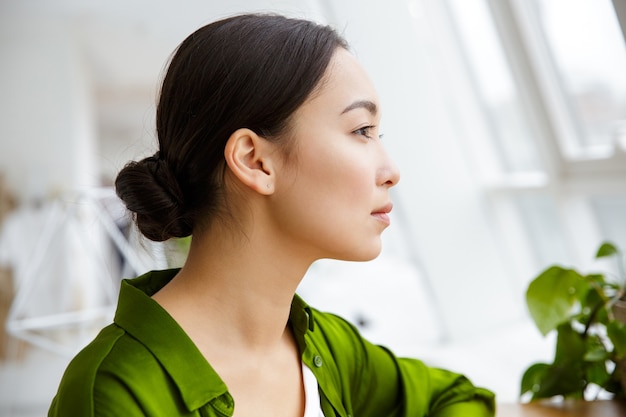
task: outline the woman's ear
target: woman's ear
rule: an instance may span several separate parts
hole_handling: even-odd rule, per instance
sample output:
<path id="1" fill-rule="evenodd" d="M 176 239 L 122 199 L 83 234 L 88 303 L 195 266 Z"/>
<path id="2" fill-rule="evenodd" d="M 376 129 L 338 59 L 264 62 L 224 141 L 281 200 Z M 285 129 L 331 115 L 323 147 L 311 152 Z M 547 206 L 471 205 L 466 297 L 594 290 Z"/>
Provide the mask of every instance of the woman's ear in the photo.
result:
<path id="1" fill-rule="evenodd" d="M 273 193 L 274 189 L 274 180 L 275 176 L 273 160 L 276 156 L 274 153 L 275 149 L 272 143 L 261 137 L 251 130 L 246 128 L 241 128 L 231 134 L 226 144 L 224 152 L 225 159 L 228 166 L 234 175 L 244 184 L 258 193 L 265 195 L 269 195 Z"/>

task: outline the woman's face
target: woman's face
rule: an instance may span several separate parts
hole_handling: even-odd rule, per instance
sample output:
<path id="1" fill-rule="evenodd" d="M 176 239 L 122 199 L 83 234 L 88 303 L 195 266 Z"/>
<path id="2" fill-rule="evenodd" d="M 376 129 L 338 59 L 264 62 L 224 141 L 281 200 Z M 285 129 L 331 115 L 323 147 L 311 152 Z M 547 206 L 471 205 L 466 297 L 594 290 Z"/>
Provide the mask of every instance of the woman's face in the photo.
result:
<path id="1" fill-rule="evenodd" d="M 275 192 L 272 197 L 274 218 L 284 236 L 291 242 L 290 249 L 303 251 L 302 256 L 348 260 L 371 260 L 381 252 L 381 232 L 391 223 L 388 215 L 392 206 L 388 190 L 399 181 L 399 171 L 385 151 L 379 137 L 380 103 L 374 86 L 357 60 L 343 48 L 339 48 L 332 59 L 319 89 L 296 111 L 292 120 L 293 147 L 290 155 L 276 179 Z"/>

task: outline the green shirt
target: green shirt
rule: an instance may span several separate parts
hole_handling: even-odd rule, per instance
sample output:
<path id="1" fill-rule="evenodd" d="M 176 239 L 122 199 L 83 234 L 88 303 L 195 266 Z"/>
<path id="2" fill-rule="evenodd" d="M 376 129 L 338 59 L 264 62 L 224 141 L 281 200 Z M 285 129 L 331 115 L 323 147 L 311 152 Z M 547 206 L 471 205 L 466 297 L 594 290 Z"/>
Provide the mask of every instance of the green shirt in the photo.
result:
<path id="1" fill-rule="evenodd" d="M 119 417 L 232 416 L 235 405 L 227 387 L 179 325 L 151 296 L 173 278 L 177 270 L 150 272 L 138 278 L 122 282 L 114 323 L 108 326 L 69 363 L 49 412 L 49 417 L 79 417 L 100 416 Z M 419 417 L 429 416 L 446 417 L 486 417 L 494 415 L 494 395 L 487 390 L 475 387 L 463 376 L 446 371 L 427 367 L 421 361 L 396 357 L 385 348 L 374 345 L 363 339 L 353 325 L 334 315 L 320 312 L 308 306 L 296 295 L 292 304 L 290 320 L 304 362 L 314 373 L 318 381 L 322 407 L 325 417 L 390 417 L 394 416 Z"/>

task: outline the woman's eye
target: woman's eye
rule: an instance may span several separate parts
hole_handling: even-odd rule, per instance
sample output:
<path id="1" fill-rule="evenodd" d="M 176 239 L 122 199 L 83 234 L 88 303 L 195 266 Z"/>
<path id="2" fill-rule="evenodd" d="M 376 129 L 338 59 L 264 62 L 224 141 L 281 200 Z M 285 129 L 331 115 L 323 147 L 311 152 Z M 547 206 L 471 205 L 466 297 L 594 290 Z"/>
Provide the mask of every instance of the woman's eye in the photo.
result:
<path id="1" fill-rule="evenodd" d="M 354 131 L 355 134 L 366 137 L 366 138 L 371 139 L 373 138 L 373 134 L 372 131 L 374 130 L 375 126 L 365 126 Z"/>

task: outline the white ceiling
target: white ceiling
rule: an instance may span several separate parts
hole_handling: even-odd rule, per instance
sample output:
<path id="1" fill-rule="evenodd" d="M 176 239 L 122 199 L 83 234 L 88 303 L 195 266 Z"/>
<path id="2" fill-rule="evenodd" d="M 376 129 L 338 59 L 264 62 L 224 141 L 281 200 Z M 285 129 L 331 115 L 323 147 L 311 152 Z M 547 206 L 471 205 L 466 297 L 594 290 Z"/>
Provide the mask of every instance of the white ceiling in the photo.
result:
<path id="1" fill-rule="evenodd" d="M 9 15 L 61 20 L 70 27 L 81 47 L 93 72 L 94 81 L 100 88 L 134 88 L 153 85 L 155 72 L 157 75 L 171 52 L 187 35 L 200 26 L 218 18 L 237 13 L 252 11 L 272 11 L 300 15 L 310 15 L 315 8 L 319 7 L 315 1 L 280 0 L 186 0 L 182 1 L 168 0 L 12 0 L 0 0 L 0 13 L 5 17 Z"/>

